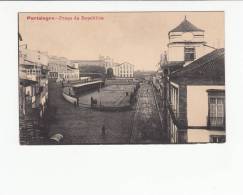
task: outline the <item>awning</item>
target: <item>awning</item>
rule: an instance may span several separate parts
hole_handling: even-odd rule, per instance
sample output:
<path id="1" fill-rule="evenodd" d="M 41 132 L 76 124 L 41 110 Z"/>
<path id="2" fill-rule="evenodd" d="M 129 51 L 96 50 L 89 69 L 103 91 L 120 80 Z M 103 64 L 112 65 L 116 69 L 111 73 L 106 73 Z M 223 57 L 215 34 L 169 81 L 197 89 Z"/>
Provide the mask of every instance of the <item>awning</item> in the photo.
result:
<path id="1" fill-rule="evenodd" d="M 20 85 L 22 85 L 26 87 L 27 86 L 29 86 L 37 84 L 39 82 L 36 81 L 24 79 L 20 79 Z"/>

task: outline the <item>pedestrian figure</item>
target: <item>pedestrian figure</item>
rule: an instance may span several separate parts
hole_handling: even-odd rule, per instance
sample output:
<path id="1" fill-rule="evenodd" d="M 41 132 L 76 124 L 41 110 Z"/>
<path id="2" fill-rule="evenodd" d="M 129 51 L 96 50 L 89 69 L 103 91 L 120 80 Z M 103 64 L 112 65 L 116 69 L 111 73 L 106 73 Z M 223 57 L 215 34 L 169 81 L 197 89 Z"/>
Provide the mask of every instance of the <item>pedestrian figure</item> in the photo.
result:
<path id="1" fill-rule="evenodd" d="M 102 132 L 102 137 L 104 138 L 106 134 L 106 131 L 104 123 L 101 130 L 102 130 L 101 134 Z"/>
<path id="2" fill-rule="evenodd" d="M 93 97 L 91 95 L 91 109 L 93 106 Z"/>
<path id="3" fill-rule="evenodd" d="M 77 106 L 79 106 L 79 97 L 77 97 Z"/>

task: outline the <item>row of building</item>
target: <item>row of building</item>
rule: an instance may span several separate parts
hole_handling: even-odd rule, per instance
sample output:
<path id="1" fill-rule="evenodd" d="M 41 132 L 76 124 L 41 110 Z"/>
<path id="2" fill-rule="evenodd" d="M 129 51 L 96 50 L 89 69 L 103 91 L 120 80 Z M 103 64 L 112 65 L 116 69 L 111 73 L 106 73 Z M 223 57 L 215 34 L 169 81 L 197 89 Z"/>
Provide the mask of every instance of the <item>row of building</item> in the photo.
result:
<path id="1" fill-rule="evenodd" d="M 22 144 L 43 143 L 45 131 L 45 122 L 44 122 L 46 114 L 48 98 L 48 53 L 38 51 L 28 50 L 26 44 L 22 44 L 22 39 L 23 38 L 19 37 L 19 109 L 20 131 L 20 143 Z"/>
<path id="2" fill-rule="evenodd" d="M 92 70 L 90 74 L 97 76 L 100 73 L 103 78 L 109 69 L 113 71 L 113 76 L 123 78 L 133 77 L 134 65 L 126 62 L 122 63 L 114 63 L 110 57 L 106 57 L 100 56 L 98 60 L 70 60 L 64 57 L 61 57 L 50 55 L 46 52 L 38 51 L 29 49 L 22 39 L 21 35 L 19 33 L 19 99 L 20 121 L 22 132 L 20 129 L 20 139 L 24 145 L 32 142 L 37 143 L 36 139 L 41 138 L 40 131 L 41 133 L 40 127 L 44 122 L 48 99 L 48 79 L 53 79 L 59 81 L 75 81 L 88 77 L 84 77 L 84 67 L 86 67 L 87 71 Z M 105 71 L 97 73 L 97 68 L 104 70 Z"/>
<path id="3" fill-rule="evenodd" d="M 110 70 L 112 70 L 113 74 L 114 77 L 123 78 L 130 78 L 134 77 L 134 65 L 130 63 L 126 62 L 120 63 L 114 62 L 114 60 L 108 56 L 105 57 L 100 55 L 98 60 L 71 60 L 70 62 L 72 67 L 74 67 L 82 69 L 82 67 L 87 66 L 97 66 L 104 67 L 106 73 Z"/>
<path id="4" fill-rule="evenodd" d="M 162 107 L 163 121 L 163 129 L 167 134 L 170 143 L 197 143 L 220 142 L 225 142 L 225 71 L 224 48 L 217 49 L 207 45 L 204 39 L 204 35 L 205 31 L 197 27 L 190 22 L 186 18 L 175 28 L 168 32 L 169 42 L 167 46 L 167 51 L 161 56 L 160 65 L 156 78 L 154 82 L 158 88 L 163 103 Z"/>
<path id="5" fill-rule="evenodd" d="M 112 59 L 111 58 L 107 56 L 107 57 L 100 56 L 98 60 L 69 60 L 66 58 L 53 56 L 49 56 L 49 76 L 50 78 L 54 78 L 60 80 L 64 79 L 71 80 L 77 80 L 81 77 L 83 76 L 83 67 L 100 67 L 104 68 L 105 74 L 107 73 L 110 68 L 113 72 L 113 76 L 120 78 L 132 78 L 134 75 L 134 65 L 131 64 L 127 62 L 119 63 L 114 63 Z"/>
<path id="6" fill-rule="evenodd" d="M 113 76 L 120 78 L 132 78 L 134 75 L 134 65 L 127 62 L 119 63 L 115 63 L 110 57 L 106 57 L 100 56 L 98 60 L 70 60 L 64 57 L 60 57 L 56 56 L 48 55 L 47 52 L 43 52 L 30 50 L 25 47 L 20 47 L 20 64 L 24 64 L 22 62 L 24 59 L 25 63 L 29 62 L 29 66 L 33 62 L 39 64 L 43 64 L 47 67 L 48 71 L 48 77 L 53 79 L 62 80 L 68 80 L 70 81 L 74 80 L 78 80 L 83 75 L 82 68 L 85 67 L 101 67 L 105 70 L 104 74 L 106 74 L 109 69 L 112 69 Z M 32 75 L 35 77 L 39 70 L 31 69 L 27 68 L 26 72 L 20 68 L 20 74 L 25 74 L 29 79 Z"/>

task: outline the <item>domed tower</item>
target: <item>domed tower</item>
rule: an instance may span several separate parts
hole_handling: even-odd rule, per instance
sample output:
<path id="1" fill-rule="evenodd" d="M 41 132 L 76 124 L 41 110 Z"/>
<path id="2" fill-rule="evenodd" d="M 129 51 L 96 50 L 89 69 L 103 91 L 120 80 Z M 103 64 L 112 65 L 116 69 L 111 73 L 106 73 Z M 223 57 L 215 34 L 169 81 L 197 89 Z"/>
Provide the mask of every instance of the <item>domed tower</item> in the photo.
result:
<path id="1" fill-rule="evenodd" d="M 184 61 L 186 65 L 187 64 L 204 55 L 205 54 L 204 50 L 204 46 L 206 43 L 204 40 L 204 30 L 201 29 L 197 27 L 187 20 L 186 15 L 184 19 L 177 27 L 176 27 L 170 31 L 169 31 L 168 35 L 169 39 L 168 48 L 168 61 Z"/>

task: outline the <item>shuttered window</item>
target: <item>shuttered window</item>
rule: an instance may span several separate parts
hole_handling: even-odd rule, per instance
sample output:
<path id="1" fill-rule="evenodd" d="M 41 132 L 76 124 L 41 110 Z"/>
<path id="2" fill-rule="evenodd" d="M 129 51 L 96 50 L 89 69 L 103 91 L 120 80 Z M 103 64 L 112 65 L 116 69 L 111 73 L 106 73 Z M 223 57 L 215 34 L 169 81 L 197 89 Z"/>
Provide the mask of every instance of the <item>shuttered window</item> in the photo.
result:
<path id="1" fill-rule="evenodd" d="M 225 98 L 224 91 L 220 90 L 209 90 L 208 93 L 209 110 L 208 111 L 208 126 L 211 127 L 224 127 L 225 125 Z"/>

